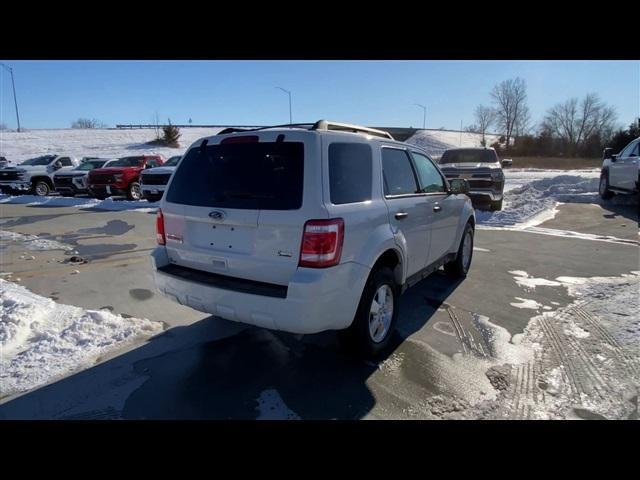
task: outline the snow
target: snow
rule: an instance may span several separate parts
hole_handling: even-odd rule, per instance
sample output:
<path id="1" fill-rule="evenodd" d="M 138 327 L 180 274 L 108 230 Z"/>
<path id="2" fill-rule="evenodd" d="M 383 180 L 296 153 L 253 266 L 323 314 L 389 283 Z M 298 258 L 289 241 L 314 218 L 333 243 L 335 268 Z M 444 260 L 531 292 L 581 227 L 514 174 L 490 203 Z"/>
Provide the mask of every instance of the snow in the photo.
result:
<path id="1" fill-rule="evenodd" d="M 542 304 L 534 300 L 530 299 L 526 299 L 518 297 L 515 297 L 516 300 L 519 300 L 519 302 L 510 303 L 511 306 L 522 309 L 529 309 L 538 310 L 542 308 Z"/>
<path id="2" fill-rule="evenodd" d="M 147 154 L 162 154 L 166 159 L 175 155 L 182 155 L 191 144 L 200 138 L 215 135 L 222 128 L 181 128 L 180 148 L 173 148 L 143 145 L 155 138 L 155 129 L 54 129 L 30 130 L 23 132 L 9 132 L 1 131 L 0 136 L 0 155 L 5 157 L 14 164 L 30 158 L 46 154 L 55 154 L 75 156 L 79 159 L 85 156 L 95 156 L 113 158 L 127 156 Z"/>
<path id="3" fill-rule="evenodd" d="M 481 147 L 482 135 L 477 133 L 439 130 L 419 130 L 412 136 L 406 140 L 406 143 L 417 145 L 423 148 L 433 157 L 440 158 L 446 149 L 464 147 Z M 500 135 L 492 134 L 485 134 L 487 145 L 495 143 L 500 137 Z"/>
<path id="4" fill-rule="evenodd" d="M 599 175 L 597 171 L 587 170 L 578 175 L 558 174 L 558 171 L 514 172 L 507 170 L 505 174 L 505 190 L 502 210 L 494 212 L 476 210 L 476 220 L 478 225 L 494 227 L 516 226 L 520 228 L 525 228 L 542 223 L 555 217 L 557 202 L 579 200 L 580 196 L 585 194 L 592 195 L 598 190 Z M 512 174 L 517 186 L 512 185 Z M 524 173 L 533 175 L 522 175 Z"/>
<path id="5" fill-rule="evenodd" d="M 18 244 L 22 247 L 28 250 L 34 250 L 38 251 L 47 250 L 68 250 L 72 246 L 51 240 L 42 239 L 34 235 L 28 235 L 10 231 L 0 230 L 0 249 L 5 248 L 10 244 Z"/>
<path id="6" fill-rule="evenodd" d="M 513 275 L 515 280 L 518 285 L 530 290 L 534 289 L 538 286 L 559 286 L 562 284 L 560 282 L 546 279 L 542 278 L 537 278 L 530 276 L 527 272 L 521 271 L 509 271 L 509 273 Z"/>
<path id="7" fill-rule="evenodd" d="M 113 211 L 118 211 L 131 210 L 139 212 L 155 212 L 157 209 L 158 202 L 150 202 L 146 200 L 133 201 L 123 200 L 116 200 L 111 197 L 102 200 L 86 197 L 73 197 L 47 196 L 43 197 L 32 195 L 0 195 L 0 205 L 4 203 L 17 204 L 25 204 L 31 206 L 58 207 L 77 207 L 84 210 L 89 209 L 95 209 Z"/>
<path id="8" fill-rule="evenodd" d="M 161 332 L 163 328 L 162 323 L 136 318 L 125 318 L 107 311 L 86 310 L 78 307 L 59 304 L 52 300 L 33 293 L 20 285 L 0 279 L 0 398 L 33 389 L 94 364 L 102 357 L 143 338 L 148 338 Z"/>

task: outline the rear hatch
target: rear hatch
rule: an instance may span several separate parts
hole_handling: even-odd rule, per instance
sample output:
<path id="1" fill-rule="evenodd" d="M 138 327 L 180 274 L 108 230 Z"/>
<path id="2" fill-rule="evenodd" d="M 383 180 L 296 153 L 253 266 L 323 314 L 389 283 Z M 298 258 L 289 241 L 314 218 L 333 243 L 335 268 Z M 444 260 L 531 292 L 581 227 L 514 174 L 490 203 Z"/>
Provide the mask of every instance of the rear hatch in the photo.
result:
<path id="1" fill-rule="evenodd" d="M 171 179 L 161 208 L 164 216 L 167 252 L 173 264 L 233 277 L 282 285 L 286 285 L 297 268 L 304 223 L 308 219 L 328 217 L 321 200 L 321 167 L 318 135 L 292 129 L 283 131 L 263 131 L 250 134 L 212 137 L 203 149 L 198 143 L 187 152 Z"/>

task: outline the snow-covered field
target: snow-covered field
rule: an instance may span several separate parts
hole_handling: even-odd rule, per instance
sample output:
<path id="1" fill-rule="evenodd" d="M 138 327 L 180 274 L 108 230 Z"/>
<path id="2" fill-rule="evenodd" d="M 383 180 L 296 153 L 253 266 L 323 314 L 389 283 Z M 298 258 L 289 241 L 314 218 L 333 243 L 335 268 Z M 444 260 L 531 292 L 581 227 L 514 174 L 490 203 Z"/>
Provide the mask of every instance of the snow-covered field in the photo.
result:
<path id="1" fill-rule="evenodd" d="M 146 154 L 160 154 L 167 158 L 171 156 L 182 154 L 193 142 L 200 138 L 213 135 L 220 131 L 220 128 L 181 128 L 180 148 L 170 148 L 144 145 L 155 138 L 155 129 L 57 129 L 29 130 L 23 133 L 0 131 L 0 156 L 4 156 L 12 163 L 18 163 L 24 160 L 41 155 L 50 154 L 71 155 L 80 158 L 86 156 L 111 157 L 117 157 Z"/>
<path id="2" fill-rule="evenodd" d="M 72 155 L 80 158 L 86 156 L 117 157 L 147 153 L 163 154 L 166 158 L 175 155 L 181 154 L 197 139 L 216 134 L 222 128 L 182 128 L 180 142 L 181 147 L 177 149 L 144 145 L 155 138 L 155 129 L 47 129 L 16 132 L 0 131 L 0 156 L 5 156 L 12 164 L 44 154 L 59 154 Z M 419 130 L 407 142 L 423 146 L 434 156 L 439 157 L 445 149 L 460 146 L 475 147 L 480 146 L 481 135 L 475 133 L 433 130 Z M 488 145 L 494 142 L 500 137 L 497 135 L 487 135 Z"/>
<path id="3" fill-rule="evenodd" d="M 436 158 L 441 157 L 445 150 L 452 148 L 463 147 L 481 147 L 482 136 L 476 133 L 435 130 L 419 130 L 413 136 L 406 140 L 407 143 L 417 145 L 425 149 L 431 155 Z M 501 136 L 488 134 L 484 136 L 488 145 L 495 143 Z"/>
<path id="4" fill-rule="evenodd" d="M 59 304 L 50 299 L 38 295 L 17 284 L 0 279 L 0 398 L 38 387 L 81 369 L 88 368 L 102 357 L 131 343 L 160 333 L 164 329 L 161 323 L 143 319 L 123 317 L 104 310 L 86 310 L 77 307 Z"/>

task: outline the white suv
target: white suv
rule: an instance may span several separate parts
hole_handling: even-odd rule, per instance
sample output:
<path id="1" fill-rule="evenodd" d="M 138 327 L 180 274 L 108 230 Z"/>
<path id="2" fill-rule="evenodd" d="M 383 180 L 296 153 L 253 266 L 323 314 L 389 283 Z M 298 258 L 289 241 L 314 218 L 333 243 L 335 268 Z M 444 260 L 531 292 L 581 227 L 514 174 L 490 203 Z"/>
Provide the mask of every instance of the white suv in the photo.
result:
<path id="1" fill-rule="evenodd" d="M 331 330 L 345 330 L 344 336 L 366 356 L 375 356 L 385 350 L 398 315 L 399 294 L 443 265 L 450 275 L 466 276 L 472 259 L 475 219 L 465 179 L 449 181 L 421 148 L 396 141 L 388 133 L 363 127 L 321 121 L 312 124 L 300 124 L 230 132 L 198 140 L 187 150 L 169 183 L 157 214 L 157 248 L 151 253 L 155 282 L 160 292 L 184 305 L 225 318 L 271 329 L 303 334 Z"/>
<path id="2" fill-rule="evenodd" d="M 612 197 L 614 193 L 640 193 L 640 137 L 630 142 L 619 154 L 613 154 L 611 148 L 605 148 L 599 187 L 600 196 L 604 199 Z"/>

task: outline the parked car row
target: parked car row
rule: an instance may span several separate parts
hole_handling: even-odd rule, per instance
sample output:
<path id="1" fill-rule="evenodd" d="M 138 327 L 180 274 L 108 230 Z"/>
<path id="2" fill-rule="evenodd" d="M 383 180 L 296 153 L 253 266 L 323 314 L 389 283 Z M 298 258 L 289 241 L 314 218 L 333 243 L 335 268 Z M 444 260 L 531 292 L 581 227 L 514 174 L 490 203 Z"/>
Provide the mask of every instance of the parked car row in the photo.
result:
<path id="1" fill-rule="evenodd" d="M 161 197 L 172 173 L 181 157 L 176 155 L 167 161 L 160 155 L 141 155 L 116 158 L 85 157 L 80 161 L 71 156 L 45 155 L 24 161 L 16 166 L 0 166 L 0 190 L 12 193 L 29 193 L 44 197 L 54 191 L 63 196 L 74 196 L 78 194 L 86 194 L 101 200 L 114 195 L 125 196 L 130 200 L 139 200 L 145 197 L 151 201 L 158 201 Z M 143 172 L 148 189 L 142 187 Z"/>

